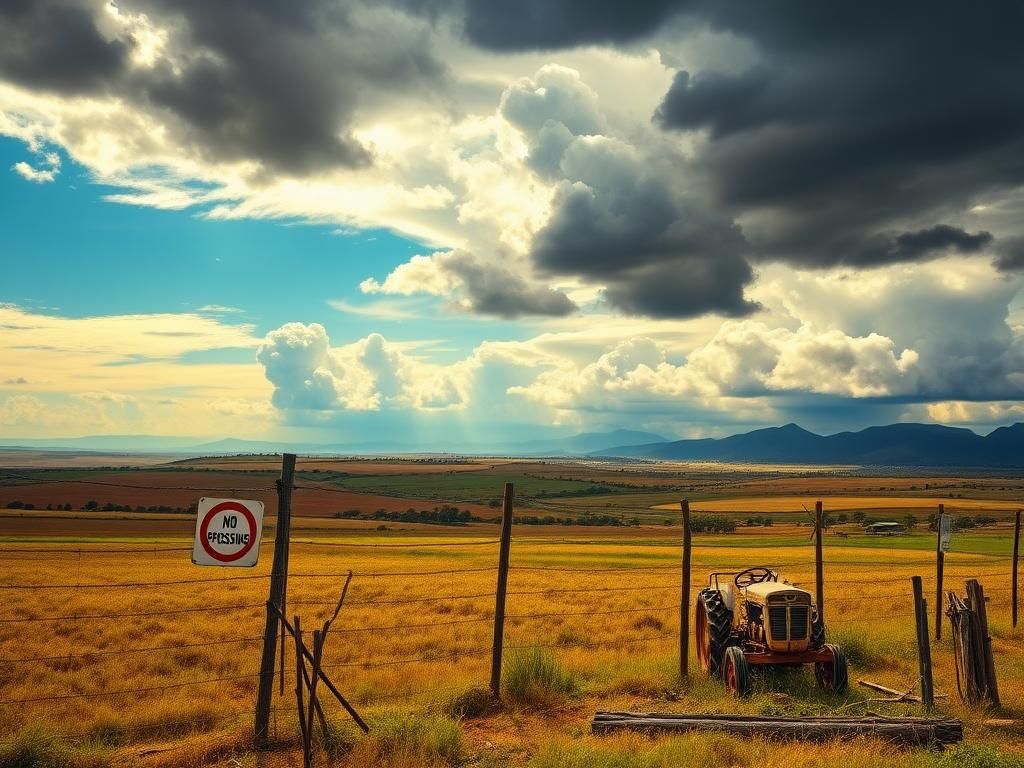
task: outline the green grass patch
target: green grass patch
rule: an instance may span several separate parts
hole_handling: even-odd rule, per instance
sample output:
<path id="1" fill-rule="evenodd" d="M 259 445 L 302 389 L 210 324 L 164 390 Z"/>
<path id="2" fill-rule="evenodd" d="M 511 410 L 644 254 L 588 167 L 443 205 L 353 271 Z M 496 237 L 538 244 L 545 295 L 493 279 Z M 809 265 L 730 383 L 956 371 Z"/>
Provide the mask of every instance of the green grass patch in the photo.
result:
<path id="1" fill-rule="evenodd" d="M 370 718 L 370 733 L 364 736 L 338 736 L 339 751 L 348 752 L 348 764 L 355 766 L 420 766 L 435 768 L 458 765 L 464 758 L 462 735 L 457 723 L 448 717 L 415 715 L 402 712 L 385 712 Z"/>
<path id="2" fill-rule="evenodd" d="M 30 725 L 17 732 L 0 743 L 0 768 L 106 768 L 112 764 L 112 754 L 107 747 L 91 742 L 73 746 L 62 741 L 57 734 L 42 725 Z"/>
<path id="3" fill-rule="evenodd" d="M 505 656 L 502 673 L 503 689 L 509 701 L 519 706 L 547 706 L 558 702 L 579 692 L 579 682 L 573 674 L 564 669 L 555 656 L 549 650 L 538 648 L 515 650 Z"/>

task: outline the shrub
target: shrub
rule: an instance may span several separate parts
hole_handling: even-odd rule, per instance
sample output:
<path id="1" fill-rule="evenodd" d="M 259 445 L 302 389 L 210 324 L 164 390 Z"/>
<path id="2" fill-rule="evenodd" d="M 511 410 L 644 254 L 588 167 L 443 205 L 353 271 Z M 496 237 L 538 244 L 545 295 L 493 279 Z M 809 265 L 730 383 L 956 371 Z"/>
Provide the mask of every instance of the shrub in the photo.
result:
<path id="1" fill-rule="evenodd" d="M 715 515 L 693 515 L 690 521 L 690 528 L 692 532 L 729 533 L 734 532 L 736 528 L 736 523 L 731 519 Z"/>
<path id="2" fill-rule="evenodd" d="M 481 717 L 494 711 L 497 704 L 490 690 L 484 687 L 474 686 L 452 696 L 449 700 L 445 702 L 443 707 L 445 714 L 456 719 L 469 719 Z"/>
<path id="3" fill-rule="evenodd" d="M 566 696 L 578 693 L 579 687 L 577 679 L 570 673 L 562 668 L 555 656 L 545 649 L 535 648 L 518 650 L 506 656 L 503 666 L 503 686 L 508 699 L 516 704 L 527 705 L 544 705 Z"/>

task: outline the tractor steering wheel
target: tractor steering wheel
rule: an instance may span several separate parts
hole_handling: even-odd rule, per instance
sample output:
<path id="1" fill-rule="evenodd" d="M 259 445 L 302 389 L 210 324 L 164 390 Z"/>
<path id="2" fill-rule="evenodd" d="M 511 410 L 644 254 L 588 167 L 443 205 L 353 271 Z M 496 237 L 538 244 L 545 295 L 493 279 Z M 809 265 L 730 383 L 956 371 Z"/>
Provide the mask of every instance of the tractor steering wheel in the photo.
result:
<path id="1" fill-rule="evenodd" d="M 776 576 L 774 572 L 770 569 L 765 567 L 752 567 L 740 572 L 735 576 L 734 581 L 735 585 L 739 588 L 743 588 L 758 583 L 775 580 Z"/>

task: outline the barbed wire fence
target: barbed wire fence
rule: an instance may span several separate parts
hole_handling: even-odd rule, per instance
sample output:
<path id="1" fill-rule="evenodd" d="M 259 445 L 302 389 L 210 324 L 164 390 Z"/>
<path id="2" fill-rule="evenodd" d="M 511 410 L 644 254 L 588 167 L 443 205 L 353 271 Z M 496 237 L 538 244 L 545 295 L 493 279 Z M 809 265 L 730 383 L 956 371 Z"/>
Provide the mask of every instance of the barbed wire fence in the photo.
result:
<path id="1" fill-rule="evenodd" d="M 272 573 L 152 579 L 125 578 L 131 567 L 112 561 L 101 582 L 82 579 L 83 558 L 92 573 L 104 557 L 163 556 L 192 551 L 190 547 L 82 543 L 74 546 L 33 545 L 17 542 L 15 546 L 0 545 L 0 649 L 0 680 L 9 681 L 35 667 L 57 675 L 33 673 L 30 687 L 40 693 L 0 698 L 0 719 L 11 719 L 30 706 L 35 717 L 52 704 L 54 720 L 61 719 L 60 706 L 76 702 L 114 701 L 121 705 L 188 689 L 199 696 L 213 687 L 229 691 L 236 705 L 214 717 L 204 715 L 196 730 L 252 728 L 255 685 L 267 670 L 239 663 L 223 673 L 205 674 L 181 665 L 160 684 L 108 686 L 109 674 L 97 676 L 94 691 L 77 678 L 65 689 L 58 687 L 67 670 L 93 669 L 138 656 L 159 660 L 202 649 L 244 649 L 255 662 L 259 644 L 267 639 L 260 631 L 267 600 L 207 601 L 208 591 L 269 587 Z M 670 655 L 678 638 L 683 610 L 689 617 L 694 601 L 680 602 L 681 566 L 674 564 L 567 566 L 518 560 L 515 545 L 505 577 L 512 582 L 505 595 L 510 608 L 500 632 L 504 650 L 546 649 L 618 652 L 661 643 L 660 654 Z M 345 604 L 348 611 L 447 605 L 448 613 L 418 620 L 343 624 L 331 632 L 352 639 L 338 660 L 325 660 L 321 669 L 367 672 L 415 667 L 435 670 L 427 686 L 401 685 L 396 691 L 362 690 L 355 702 L 368 705 L 438 693 L 453 667 L 494 656 L 496 647 L 462 631 L 473 625 L 485 631 L 495 625 L 496 610 L 473 602 L 495 600 L 495 589 L 466 585 L 474 579 L 500 579 L 500 561 L 487 565 L 453 568 L 354 570 L 354 596 Z M 837 546 L 826 561 L 825 583 L 831 613 L 826 626 L 839 629 L 899 623 L 915 618 L 910 580 L 895 583 L 876 577 L 856 579 L 857 569 L 888 565 L 933 567 L 932 558 L 904 558 L 905 550 L 880 550 L 877 560 L 848 559 Z M 32 654 L 11 653 L 29 633 L 57 643 L 61 627 L 89 624 L 122 629 L 136 620 L 168 617 L 189 622 L 194 632 L 205 613 L 230 618 L 232 631 L 225 637 L 178 642 L 133 644 Z M 468 549 L 489 557 L 501 539 L 420 543 L 315 541 L 296 538 L 289 545 L 345 554 L 350 551 L 418 553 Z M 949 569 L 965 572 L 948 578 L 986 578 L 985 593 L 998 596 L 994 609 L 1003 610 L 1002 594 L 1016 593 L 1013 558 L 982 553 L 959 553 L 970 559 L 946 563 Z M 333 570 L 288 572 L 287 579 L 325 597 L 288 596 L 288 605 L 327 609 L 337 602 L 328 598 L 343 571 Z M 381 635 L 413 640 L 425 635 L 431 646 L 428 651 L 382 654 L 370 638 Z M 119 737 L 127 740 L 182 731 L 188 723 L 120 724 Z M 21 594 L 62 594 L 65 610 L 42 615 L 10 599 Z M 813 584 L 815 559 L 789 558 L 774 562 L 795 584 Z M 52 581 L 16 580 L 18 563 L 57 570 L 64 578 Z M 570 603 L 585 595 L 602 599 L 602 607 L 529 610 L 516 605 Z M 637 615 L 627 635 L 602 636 L 612 615 Z M 172 490 L 271 494 L 275 488 L 187 486 Z M 714 563 L 704 558 L 693 567 L 696 576 L 735 568 L 736 562 Z M 78 608 L 77 597 L 100 594 L 104 605 L 127 605 L 123 609 Z M 165 491 L 167 486 L 75 480 L 71 482 Z M 68 741 L 96 738 L 96 730 L 62 733 Z M 409 583 L 425 584 L 439 593 L 410 596 Z M 881 603 L 890 609 L 854 615 L 854 608 Z M 152 603 L 171 602 L 149 608 L 132 607 L 141 593 Z M 469 670 L 482 686 L 486 681 L 486 667 Z M 599 540 L 566 540 L 566 545 L 608 544 Z M 452 630 L 446 646 L 435 639 L 442 630 Z M 292 710 L 279 704 L 269 709 L 272 717 Z M 863 588 L 855 597 L 843 594 L 850 585 Z M 325 490 L 317 486 L 291 485 L 294 490 Z M 473 606 L 467 615 L 458 614 L 457 604 Z M 439 594 L 442 579 L 451 587 L 448 594 Z M 92 628 L 89 633 L 103 637 L 111 633 Z M 913 634 L 907 626 L 906 643 L 913 643 Z M 174 596 L 175 589 L 193 593 Z M 68 566 L 76 563 L 74 579 Z"/>

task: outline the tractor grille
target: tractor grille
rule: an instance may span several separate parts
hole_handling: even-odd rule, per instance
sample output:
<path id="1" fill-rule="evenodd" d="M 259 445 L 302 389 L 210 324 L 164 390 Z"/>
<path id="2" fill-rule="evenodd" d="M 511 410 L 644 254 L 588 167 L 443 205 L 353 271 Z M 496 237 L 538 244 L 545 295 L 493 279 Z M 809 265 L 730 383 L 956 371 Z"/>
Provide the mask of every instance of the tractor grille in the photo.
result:
<path id="1" fill-rule="evenodd" d="M 809 606 L 803 605 L 786 606 L 774 605 L 768 608 L 770 632 L 772 641 L 803 640 L 808 637 Z"/>
<path id="2" fill-rule="evenodd" d="M 809 606 L 792 606 L 790 609 L 790 639 L 796 640 L 808 638 L 808 622 Z"/>
<path id="3" fill-rule="evenodd" d="M 787 634 L 787 607 L 783 606 L 770 606 L 768 610 L 772 641 L 783 641 L 788 639 Z"/>

